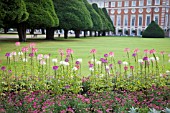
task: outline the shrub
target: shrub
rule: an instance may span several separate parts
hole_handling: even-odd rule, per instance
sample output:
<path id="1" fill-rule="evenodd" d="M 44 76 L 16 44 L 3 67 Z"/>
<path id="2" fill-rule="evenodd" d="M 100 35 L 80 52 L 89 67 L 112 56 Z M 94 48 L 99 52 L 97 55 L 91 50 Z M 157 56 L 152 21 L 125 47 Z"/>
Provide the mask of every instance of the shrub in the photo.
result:
<path id="1" fill-rule="evenodd" d="M 126 35 L 129 35 L 129 31 L 127 29 L 125 32 Z"/>
<path id="2" fill-rule="evenodd" d="M 136 31 L 137 30 L 132 30 L 132 34 L 133 32 L 135 35 Z"/>
<path id="3" fill-rule="evenodd" d="M 160 27 L 158 24 L 153 21 L 152 21 L 146 29 L 142 34 L 142 37 L 145 38 L 164 38 L 165 36 L 163 29 L 161 28 Z"/>
<path id="4" fill-rule="evenodd" d="M 119 29 L 118 32 L 121 33 L 122 33 L 122 29 Z"/>

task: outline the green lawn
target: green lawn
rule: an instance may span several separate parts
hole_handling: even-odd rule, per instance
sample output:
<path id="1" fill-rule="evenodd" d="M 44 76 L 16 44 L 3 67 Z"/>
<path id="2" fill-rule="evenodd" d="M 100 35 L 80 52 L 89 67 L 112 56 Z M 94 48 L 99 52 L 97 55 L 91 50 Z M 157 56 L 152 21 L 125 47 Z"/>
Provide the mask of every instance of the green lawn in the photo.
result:
<path id="1" fill-rule="evenodd" d="M 49 54 L 49 53 L 54 57 L 60 58 L 58 54 L 58 49 L 62 49 L 66 50 L 68 48 L 72 48 L 74 51 L 74 58 L 82 58 L 83 60 L 83 73 L 85 74 L 89 73 L 88 70 L 88 62 L 91 58 L 90 51 L 93 48 L 97 50 L 97 59 L 103 57 L 103 54 L 113 51 L 115 55 L 116 60 L 127 60 L 126 54 L 124 52 L 124 48 L 130 48 L 131 51 L 130 56 L 135 48 L 139 48 L 140 52 L 140 57 L 142 58 L 144 54 L 143 55 L 143 50 L 148 49 L 154 49 L 157 51 L 157 55 L 160 56 L 159 53 L 160 51 L 164 51 L 169 54 L 170 52 L 170 38 L 160 38 L 156 39 L 150 38 L 128 37 L 88 37 L 86 38 L 76 38 L 62 39 L 64 38 L 57 39 L 53 41 L 47 41 L 43 39 L 39 38 L 40 39 L 28 39 L 26 43 L 21 43 L 21 46 L 25 46 L 31 42 L 35 42 L 37 44 L 38 52 L 38 53 Z M 4 64 L 6 60 L 5 56 L 4 56 L 6 52 L 11 52 L 15 50 L 15 42 L 19 40 L 17 39 L 6 39 L 0 38 L 0 49 L 1 47 L 0 56 L 0 60 L 2 60 L 2 62 L 0 66 Z M 167 59 L 167 54 L 166 57 Z"/>

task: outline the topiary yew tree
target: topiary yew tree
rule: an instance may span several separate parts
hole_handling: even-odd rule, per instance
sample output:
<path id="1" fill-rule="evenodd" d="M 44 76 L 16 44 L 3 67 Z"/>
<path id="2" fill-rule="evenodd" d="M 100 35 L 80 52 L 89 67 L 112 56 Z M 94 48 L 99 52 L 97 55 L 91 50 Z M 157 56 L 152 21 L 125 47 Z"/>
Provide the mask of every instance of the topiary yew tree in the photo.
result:
<path id="1" fill-rule="evenodd" d="M 54 39 L 54 27 L 57 27 L 59 24 L 59 20 L 56 13 L 54 9 L 54 5 L 52 0 L 25 0 L 26 2 L 27 9 L 30 14 L 30 15 L 27 21 L 27 26 L 30 28 L 46 28 L 46 39 Z"/>
<path id="2" fill-rule="evenodd" d="M 90 14 L 85 5 L 83 1 L 83 0 L 53 0 L 55 8 L 55 10 L 57 13 L 59 20 L 60 20 L 59 25 L 59 29 L 64 29 L 64 37 L 67 38 L 68 36 L 67 37 L 68 33 L 68 30 L 74 30 L 75 32 L 75 37 L 79 37 L 80 31 L 81 30 L 85 30 L 93 27 L 93 25 Z"/>
<path id="3" fill-rule="evenodd" d="M 102 8 L 102 10 L 104 14 L 108 21 L 108 24 L 107 22 L 109 29 L 107 30 L 112 31 L 114 32 L 114 28 L 115 29 L 112 21 L 109 15 L 108 14 L 107 10 L 105 9 L 107 8 Z M 103 32 L 103 36 L 105 36 L 105 32 Z"/>
<path id="4" fill-rule="evenodd" d="M 26 9 L 26 5 L 24 1 L 25 0 L 0 0 L 0 22 L 1 26 L 6 27 L 17 27 L 19 37 L 19 41 L 25 41 L 26 37 L 26 27 L 21 23 L 23 23 L 28 19 L 29 15 L 29 14 Z"/>
<path id="5" fill-rule="evenodd" d="M 165 34 L 163 30 L 156 22 L 152 21 L 148 26 L 146 29 L 147 30 L 144 30 L 143 34 L 142 32 L 142 37 L 145 38 L 164 38 L 165 36 Z"/>
<path id="6" fill-rule="evenodd" d="M 95 3 L 92 4 L 92 5 L 95 10 L 100 16 L 102 20 L 103 25 L 101 31 L 108 31 L 109 29 L 109 25 L 108 27 L 109 23 L 109 22 L 101 8 L 98 8 L 98 5 Z M 100 36 L 100 30 L 98 33 L 98 36 Z"/>
<path id="7" fill-rule="evenodd" d="M 102 20 L 100 16 L 94 9 L 91 4 L 88 4 L 90 3 L 86 0 L 83 0 L 83 1 L 85 4 L 87 8 L 90 13 L 93 24 L 93 27 L 91 29 L 87 29 L 90 31 L 90 35 L 92 36 L 92 31 L 98 31 L 102 30 L 102 24 L 103 26 L 102 21 Z"/>

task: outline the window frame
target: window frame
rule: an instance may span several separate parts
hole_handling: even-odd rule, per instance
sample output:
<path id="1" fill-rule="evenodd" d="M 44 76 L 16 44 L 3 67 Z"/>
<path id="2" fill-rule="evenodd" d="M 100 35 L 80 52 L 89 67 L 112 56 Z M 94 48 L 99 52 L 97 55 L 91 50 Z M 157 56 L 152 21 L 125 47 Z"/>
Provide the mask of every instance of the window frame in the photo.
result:
<path id="1" fill-rule="evenodd" d="M 116 25 L 118 26 L 121 26 L 121 15 L 117 15 Z M 119 24 L 120 21 L 120 25 Z"/>
<path id="2" fill-rule="evenodd" d="M 131 15 L 131 26 L 135 27 L 136 23 L 136 15 Z M 132 25 L 133 21 L 132 23 L 133 17 L 135 18 L 134 21 L 134 25 Z"/>
<path id="3" fill-rule="evenodd" d="M 125 7 L 128 7 L 129 5 L 129 1 L 125 1 L 124 4 Z"/>
<path id="4" fill-rule="evenodd" d="M 143 26 L 143 15 L 138 15 L 138 26 L 142 26 Z M 139 18 L 141 17 L 142 21 L 141 20 L 141 25 L 140 24 Z"/>
<path id="5" fill-rule="evenodd" d="M 151 0 L 147 0 L 147 5 L 152 5 L 152 1 Z M 149 3 L 149 1 L 150 1 L 150 2 Z"/>
<path id="6" fill-rule="evenodd" d="M 111 3 L 111 7 L 115 7 L 115 2 L 112 1 Z M 114 5 L 113 6 L 113 4 L 114 4 Z"/>
<path id="7" fill-rule="evenodd" d="M 146 15 L 146 23 L 145 21 L 146 25 L 147 27 L 151 22 L 151 15 Z M 148 24 L 147 17 L 150 17 L 149 22 Z"/>
<path id="8" fill-rule="evenodd" d="M 133 0 L 131 3 L 131 6 L 136 6 L 136 1 Z"/>
<path id="9" fill-rule="evenodd" d="M 124 24 L 122 25 L 127 26 L 128 26 L 128 15 L 124 15 Z M 127 19 L 127 25 L 125 25 L 126 21 Z"/>
<path id="10" fill-rule="evenodd" d="M 109 2 L 105 2 L 104 5 L 105 7 L 109 7 Z"/>
<path id="11" fill-rule="evenodd" d="M 143 0 L 139 0 L 139 6 L 144 6 L 144 1 Z M 142 3 L 142 4 L 141 5 L 141 3 Z"/>
<path id="12" fill-rule="evenodd" d="M 117 3 L 117 7 L 122 7 L 122 1 L 118 1 Z"/>
<path id="13" fill-rule="evenodd" d="M 158 25 L 159 23 L 159 14 L 155 14 L 154 16 L 154 20 Z M 158 17 L 158 22 L 155 21 L 155 17 Z"/>
<path id="14" fill-rule="evenodd" d="M 155 0 L 155 5 L 160 5 L 160 0 Z"/>

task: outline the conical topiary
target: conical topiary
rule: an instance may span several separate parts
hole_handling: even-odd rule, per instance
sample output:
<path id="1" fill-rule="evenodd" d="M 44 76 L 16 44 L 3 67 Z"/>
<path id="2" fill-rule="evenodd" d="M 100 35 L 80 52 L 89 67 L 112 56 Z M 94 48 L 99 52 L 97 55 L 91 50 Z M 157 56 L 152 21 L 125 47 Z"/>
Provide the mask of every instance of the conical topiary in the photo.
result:
<path id="1" fill-rule="evenodd" d="M 154 22 L 156 21 L 152 21 L 146 29 L 147 30 L 144 30 L 143 34 L 142 32 L 142 37 L 145 38 L 164 38 L 165 36 L 165 34 L 162 28 L 156 23 Z"/>

